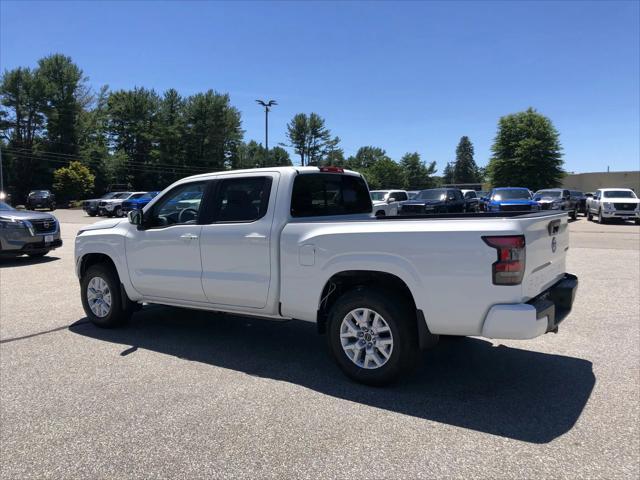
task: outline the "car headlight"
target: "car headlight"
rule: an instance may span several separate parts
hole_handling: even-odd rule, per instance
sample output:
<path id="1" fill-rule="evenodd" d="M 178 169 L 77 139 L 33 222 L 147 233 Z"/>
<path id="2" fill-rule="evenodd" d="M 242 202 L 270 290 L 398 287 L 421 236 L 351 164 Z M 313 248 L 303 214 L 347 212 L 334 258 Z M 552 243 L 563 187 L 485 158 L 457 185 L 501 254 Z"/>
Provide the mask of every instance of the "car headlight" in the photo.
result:
<path id="1" fill-rule="evenodd" d="M 9 229 L 28 229 L 31 236 L 35 236 L 35 232 L 31 223 L 28 221 L 19 220 L 11 217 L 0 217 L 0 228 Z"/>
<path id="2" fill-rule="evenodd" d="M 19 229 L 28 228 L 26 222 L 10 217 L 0 217 L 0 228 L 15 229 Z"/>
<path id="3" fill-rule="evenodd" d="M 603 202 L 603 205 L 605 209 L 614 209 L 614 207 L 613 203 L 609 202 Z"/>

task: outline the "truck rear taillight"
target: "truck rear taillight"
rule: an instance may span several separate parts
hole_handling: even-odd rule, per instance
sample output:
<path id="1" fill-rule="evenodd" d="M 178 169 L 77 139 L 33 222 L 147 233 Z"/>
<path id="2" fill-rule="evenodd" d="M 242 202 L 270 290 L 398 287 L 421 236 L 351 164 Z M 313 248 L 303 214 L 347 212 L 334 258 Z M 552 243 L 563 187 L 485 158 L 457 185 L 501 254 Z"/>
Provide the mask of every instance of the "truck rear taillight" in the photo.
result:
<path id="1" fill-rule="evenodd" d="M 321 167 L 319 168 L 320 172 L 327 173 L 344 173 L 344 169 L 340 167 L 332 166 L 324 166 L 326 167 Z"/>
<path id="2" fill-rule="evenodd" d="M 521 283 L 524 275 L 525 267 L 525 237 L 521 235 L 516 236 L 482 236 L 484 243 L 497 250 L 497 261 L 492 265 L 493 279 L 493 284 L 498 285 L 517 285 Z"/>

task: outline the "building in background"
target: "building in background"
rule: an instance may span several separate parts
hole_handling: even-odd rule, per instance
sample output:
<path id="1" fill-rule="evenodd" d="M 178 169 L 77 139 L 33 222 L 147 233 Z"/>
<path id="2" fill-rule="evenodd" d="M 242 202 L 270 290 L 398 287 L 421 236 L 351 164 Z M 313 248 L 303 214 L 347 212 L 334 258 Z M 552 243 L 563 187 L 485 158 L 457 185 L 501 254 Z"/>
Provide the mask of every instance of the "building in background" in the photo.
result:
<path id="1" fill-rule="evenodd" d="M 640 171 L 622 171 L 620 172 L 601 172 L 579 173 L 580 174 L 571 173 L 564 177 L 562 184 L 564 188 L 586 192 L 592 192 L 600 188 L 613 188 L 617 187 L 624 188 L 629 188 L 633 190 L 637 193 L 640 193 Z"/>

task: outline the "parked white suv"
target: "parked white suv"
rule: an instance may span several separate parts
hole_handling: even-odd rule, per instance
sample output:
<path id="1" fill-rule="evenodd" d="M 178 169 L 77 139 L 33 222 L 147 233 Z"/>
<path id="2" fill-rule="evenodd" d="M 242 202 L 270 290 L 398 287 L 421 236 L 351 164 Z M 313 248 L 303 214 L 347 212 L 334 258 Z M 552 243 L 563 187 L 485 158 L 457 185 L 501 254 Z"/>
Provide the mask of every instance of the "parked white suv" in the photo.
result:
<path id="1" fill-rule="evenodd" d="M 114 327 L 127 320 L 136 307 L 144 302 L 256 316 L 274 320 L 298 320 L 316 323 L 320 333 L 327 333 L 330 350 L 341 369 L 354 380 L 374 385 L 389 382 L 416 363 L 420 349 L 435 345 L 439 334 L 524 340 L 555 331 L 572 308 L 578 278 L 565 272 L 565 257 L 570 244 L 565 212 L 450 215 L 425 218 L 406 216 L 372 218 L 372 205 L 366 183 L 360 174 L 335 167 L 282 167 L 213 173 L 186 178 L 164 190 L 143 209 L 130 212 L 127 219 L 111 219 L 82 227 L 75 240 L 75 262 L 84 310 L 91 321 L 100 327 Z"/>
<path id="2" fill-rule="evenodd" d="M 104 200 L 100 201 L 98 205 L 98 211 L 101 216 L 105 216 L 113 217 L 111 216 L 119 217 L 123 216 L 123 212 L 122 205 L 125 200 L 133 200 L 143 196 L 148 192 L 124 192 L 115 196 Z"/>
<path id="3" fill-rule="evenodd" d="M 634 220 L 636 224 L 640 224 L 640 201 L 633 190 L 622 188 L 605 188 L 596 190 L 592 198 L 587 198 L 586 205 L 587 217 L 589 221 L 593 220 L 594 215 L 598 217 L 598 222 L 604 224 L 609 219 L 615 218 L 625 220 Z"/>
<path id="4" fill-rule="evenodd" d="M 373 204 L 373 209 L 374 215 L 378 217 L 383 216 L 395 216 L 398 214 L 399 202 L 408 200 L 408 193 L 403 190 L 374 190 L 369 193 Z"/>

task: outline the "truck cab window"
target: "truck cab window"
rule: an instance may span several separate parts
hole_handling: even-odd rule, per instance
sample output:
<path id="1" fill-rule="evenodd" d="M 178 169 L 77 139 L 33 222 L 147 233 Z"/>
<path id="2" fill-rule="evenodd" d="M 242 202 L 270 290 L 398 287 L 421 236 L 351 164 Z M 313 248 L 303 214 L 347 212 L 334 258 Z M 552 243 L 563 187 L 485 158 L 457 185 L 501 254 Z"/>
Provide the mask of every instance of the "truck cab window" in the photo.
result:
<path id="1" fill-rule="evenodd" d="M 150 227 L 161 227 L 179 224 L 193 224 L 197 223 L 200 210 L 201 201 L 206 187 L 206 182 L 198 182 L 180 185 L 163 197 L 154 207 L 149 218 L 146 221 Z"/>
<path id="2" fill-rule="evenodd" d="M 271 177 L 244 177 L 242 178 L 234 178 L 222 180 L 215 200 L 214 208 L 215 222 L 251 222 L 263 217 L 266 213 L 268 205 L 271 186 Z"/>
<path id="3" fill-rule="evenodd" d="M 291 217 L 325 216 L 349 214 L 372 213 L 372 205 L 367 186 L 361 177 L 350 175 L 339 175 L 331 173 L 321 173 L 317 174 L 300 174 L 295 178 L 291 202 Z"/>

